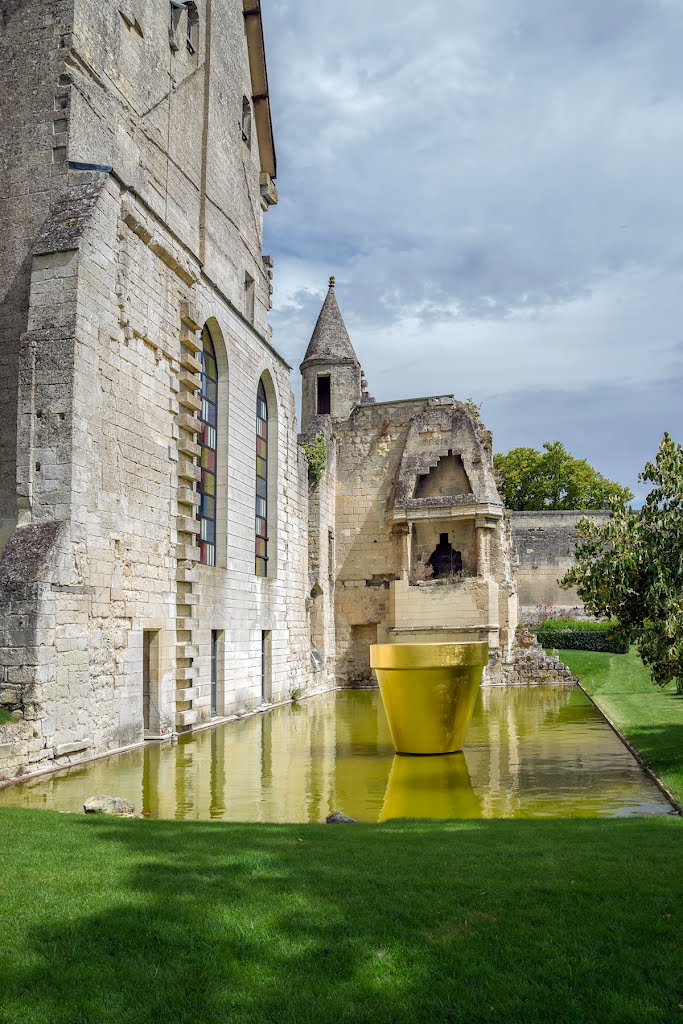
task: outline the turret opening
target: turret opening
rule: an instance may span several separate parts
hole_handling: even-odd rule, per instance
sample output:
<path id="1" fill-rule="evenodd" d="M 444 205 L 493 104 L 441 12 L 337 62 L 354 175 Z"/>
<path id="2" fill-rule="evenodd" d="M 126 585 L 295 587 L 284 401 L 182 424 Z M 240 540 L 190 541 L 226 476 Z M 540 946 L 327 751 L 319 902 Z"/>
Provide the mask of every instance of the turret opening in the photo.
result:
<path id="1" fill-rule="evenodd" d="M 318 376 L 317 381 L 317 415 L 327 415 L 331 413 L 331 379 L 329 375 L 324 376 Z"/>

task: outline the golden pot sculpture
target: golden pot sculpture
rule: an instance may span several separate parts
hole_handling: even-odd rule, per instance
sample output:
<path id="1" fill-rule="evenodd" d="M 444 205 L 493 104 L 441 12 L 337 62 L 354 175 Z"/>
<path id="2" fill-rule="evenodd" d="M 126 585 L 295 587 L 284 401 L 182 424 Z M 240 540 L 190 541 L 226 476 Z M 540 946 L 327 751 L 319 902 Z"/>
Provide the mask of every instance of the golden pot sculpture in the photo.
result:
<path id="1" fill-rule="evenodd" d="M 488 644 L 484 642 L 372 645 L 370 651 L 371 667 L 375 669 L 396 752 L 404 754 L 427 755 L 452 753 L 462 750 L 481 682 L 483 670 L 488 661 Z"/>

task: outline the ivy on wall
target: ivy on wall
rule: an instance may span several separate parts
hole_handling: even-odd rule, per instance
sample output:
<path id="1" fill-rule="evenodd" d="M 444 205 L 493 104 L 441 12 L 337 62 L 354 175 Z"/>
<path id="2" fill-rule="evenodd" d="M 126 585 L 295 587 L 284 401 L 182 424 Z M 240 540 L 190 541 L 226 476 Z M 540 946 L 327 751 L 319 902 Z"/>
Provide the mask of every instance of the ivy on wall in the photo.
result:
<path id="1" fill-rule="evenodd" d="M 328 450 L 324 436 L 319 433 L 312 442 L 303 445 L 303 449 L 308 463 L 308 475 L 310 483 L 314 488 L 319 485 L 324 475 L 327 463 Z"/>

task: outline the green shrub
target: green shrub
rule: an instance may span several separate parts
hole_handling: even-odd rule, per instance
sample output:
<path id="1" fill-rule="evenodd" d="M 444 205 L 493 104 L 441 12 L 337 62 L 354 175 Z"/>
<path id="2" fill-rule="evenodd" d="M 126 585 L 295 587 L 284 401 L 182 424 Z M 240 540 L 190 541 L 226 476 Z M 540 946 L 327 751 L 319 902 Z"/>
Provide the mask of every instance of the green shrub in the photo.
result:
<path id="1" fill-rule="evenodd" d="M 555 628 L 545 629 L 537 628 L 537 637 L 540 644 L 545 648 L 549 648 L 569 650 L 581 650 L 604 653 L 626 654 L 630 650 L 627 642 L 616 639 L 608 624 L 604 623 L 609 628 L 597 629 L 584 629 L 580 628 L 562 629 Z"/>
<path id="2" fill-rule="evenodd" d="M 311 485 L 315 488 L 319 485 L 324 475 L 327 463 L 328 453 L 327 445 L 323 435 L 319 434 L 310 443 L 302 445 L 308 465 L 308 474 Z"/>

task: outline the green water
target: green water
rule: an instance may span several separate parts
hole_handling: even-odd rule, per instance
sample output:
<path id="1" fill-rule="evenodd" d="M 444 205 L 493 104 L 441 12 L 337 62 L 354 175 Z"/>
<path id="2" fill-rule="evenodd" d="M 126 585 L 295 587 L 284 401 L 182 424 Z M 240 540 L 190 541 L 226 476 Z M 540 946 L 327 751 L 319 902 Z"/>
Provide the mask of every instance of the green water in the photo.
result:
<path id="1" fill-rule="evenodd" d="M 425 758 L 395 756 L 378 691 L 335 692 L 182 738 L 177 744 L 151 745 L 0 791 L 0 806 L 42 807 L 79 813 L 86 798 L 100 793 L 128 797 L 144 815 L 157 818 L 271 822 L 320 822 L 336 808 L 366 822 L 395 817 L 511 817 L 624 816 L 668 813 L 670 806 L 578 687 L 545 687 L 483 689 L 478 699 L 464 754 Z"/>

